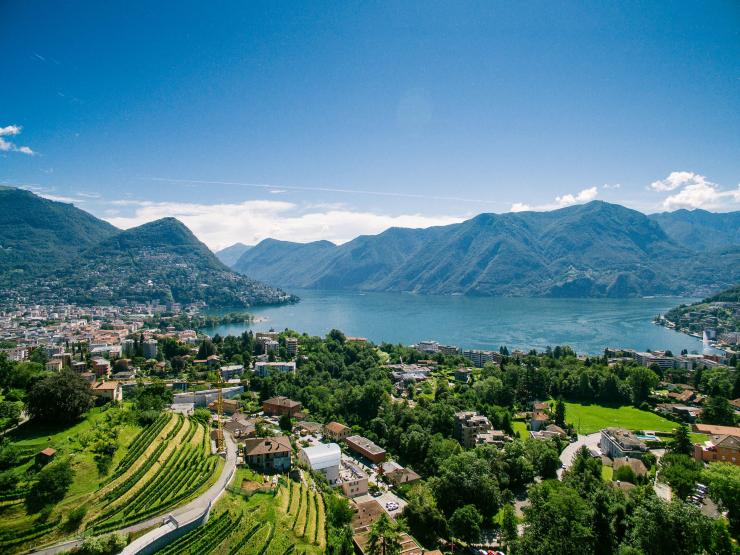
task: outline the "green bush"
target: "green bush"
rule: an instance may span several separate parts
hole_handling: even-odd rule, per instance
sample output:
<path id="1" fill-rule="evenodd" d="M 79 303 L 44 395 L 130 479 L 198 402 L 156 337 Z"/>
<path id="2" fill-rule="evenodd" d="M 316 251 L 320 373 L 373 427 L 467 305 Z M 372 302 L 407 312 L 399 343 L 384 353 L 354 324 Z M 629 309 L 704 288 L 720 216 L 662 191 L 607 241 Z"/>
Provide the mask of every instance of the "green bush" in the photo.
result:
<path id="1" fill-rule="evenodd" d="M 74 472 L 68 460 L 59 460 L 45 467 L 38 473 L 36 482 L 32 486 L 26 498 L 26 506 L 30 513 L 34 513 L 39 511 L 44 507 L 55 504 L 63 499 L 72 483 L 74 478 Z"/>

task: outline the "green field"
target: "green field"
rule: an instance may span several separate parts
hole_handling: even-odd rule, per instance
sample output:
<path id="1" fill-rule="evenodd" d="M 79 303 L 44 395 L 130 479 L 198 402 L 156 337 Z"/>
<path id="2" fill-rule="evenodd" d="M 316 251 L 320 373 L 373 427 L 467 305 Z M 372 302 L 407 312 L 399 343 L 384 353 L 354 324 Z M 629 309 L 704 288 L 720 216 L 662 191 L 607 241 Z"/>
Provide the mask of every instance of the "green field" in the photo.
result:
<path id="1" fill-rule="evenodd" d="M 624 406 L 616 408 L 596 405 L 585 405 L 566 402 L 566 422 L 572 424 L 579 434 L 590 434 L 608 427 L 619 427 L 631 430 L 649 430 L 661 432 L 670 432 L 676 427 L 677 423 L 650 412 L 643 411 L 630 406 Z"/>
<path id="2" fill-rule="evenodd" d="M 515 435 L 519 435 L 520 437 L 524 438 L 528 437 L 528 432 L 526 423 L 522 421 L 512 421 L 512 427 Z"/>

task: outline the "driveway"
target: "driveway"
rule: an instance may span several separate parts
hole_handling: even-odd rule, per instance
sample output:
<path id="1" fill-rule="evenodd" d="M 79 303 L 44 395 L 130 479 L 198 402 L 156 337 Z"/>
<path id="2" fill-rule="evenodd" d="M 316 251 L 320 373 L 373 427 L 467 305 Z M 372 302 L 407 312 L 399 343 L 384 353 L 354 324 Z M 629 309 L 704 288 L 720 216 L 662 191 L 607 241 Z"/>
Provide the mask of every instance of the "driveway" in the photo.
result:
<path id="1" fill-rule="evenodd" d="M 215 483 L 205 492 L 187 504 L 171 511 L 115 531 L 117 533 L 126 534 L 140 531 L 162 525 L 165 518 L 171 515 L 176 519 L 187 513 L 198 511 L 202 512 L 208 508 L 209 504 L 214 503 L 224 491 L 230 480 L 236 467 L 237 446 L 229 433 L 225 433 L 226 456 L 224 465 L 221 474 Z M 77 539 L 64 542 L 47 548 L 32 552 L 35 555 L 52 555 L 78 547 L 82 544 L 83 539 Z"/>
<path id="2" fill-rule="evenodd" d="M 557 472 L 559 479 L 562 479 L 563 472 L 571 466 L 573 458 L 578 450 L 584 445 L 590 449 L 595 449 L 600 452 L 599 443 L 601 435 L 600 431 L 589 435 L 578 435 L 577 441 L 569 444 L 563 451 L 560 456 L 561 464 L 564 468 L 560 468 Z"/>

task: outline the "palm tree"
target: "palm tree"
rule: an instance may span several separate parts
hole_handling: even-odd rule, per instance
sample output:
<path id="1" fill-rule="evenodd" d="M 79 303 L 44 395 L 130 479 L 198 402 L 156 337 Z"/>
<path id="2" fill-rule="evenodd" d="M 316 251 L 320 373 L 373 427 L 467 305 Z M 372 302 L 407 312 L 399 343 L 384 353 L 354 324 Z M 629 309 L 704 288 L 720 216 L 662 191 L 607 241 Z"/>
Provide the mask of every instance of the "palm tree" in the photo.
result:
<path id="1" fill-rule="evenodd" d="M 399 539 L 399 533 L 396 527 L 391 521 L 384 512 L 371 526 L 367 547 L 367 555 L 399 555 L 401 550 L 401 545 Z"/>

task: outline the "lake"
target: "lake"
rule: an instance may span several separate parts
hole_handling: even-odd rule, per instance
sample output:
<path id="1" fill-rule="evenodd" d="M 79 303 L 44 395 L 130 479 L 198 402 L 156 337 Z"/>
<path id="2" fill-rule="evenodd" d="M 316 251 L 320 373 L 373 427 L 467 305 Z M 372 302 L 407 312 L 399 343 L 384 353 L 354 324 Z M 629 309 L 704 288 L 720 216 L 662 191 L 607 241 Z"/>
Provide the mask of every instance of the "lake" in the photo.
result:
<path id="1" fill-rule="evenodd" d="M 384 341 L 407 344 L 429 339 L 466 348 L 495 349 L 504 344 L 510 349 L 543 349 L 547 346 L 570 345 L 579 353 L 598 354 L 606 347 L 620 347 L 647 350 L 669 349 L 676 353 L 684 349 L 702 353 L 702 341 L 651 323 L 654 316 L 682 303 L 690 303 L 697 299 L 677 298 L 592 299 L 512 298 L 486 298 L 455 296 L 429 296 L 401 293 L 375 293 L 299 290 L 291 292 L 300 296 L 302 301 L 293 305 L 255 307 L 249 310 L 260 320 L 251 324 L 232 324 L 204 330 L 208 334 L 237 335 L 250 328 L 255 331 L 292 329 L 314 335 L 323 335 L 333 328 L 341 330 L 347 335 L 365 337 L 377 343 Z"/>

